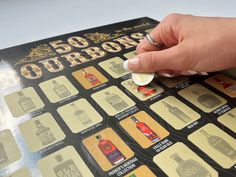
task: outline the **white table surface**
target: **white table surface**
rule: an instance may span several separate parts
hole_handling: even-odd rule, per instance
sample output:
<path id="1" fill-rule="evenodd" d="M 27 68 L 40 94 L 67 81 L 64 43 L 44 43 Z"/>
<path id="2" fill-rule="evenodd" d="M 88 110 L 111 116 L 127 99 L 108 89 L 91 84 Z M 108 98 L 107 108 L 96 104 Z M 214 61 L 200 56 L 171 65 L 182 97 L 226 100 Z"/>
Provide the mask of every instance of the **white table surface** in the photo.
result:
<path id="1" fill-rule="evenodd" d="M 0 49 L 55 36 L 67 33 L 104 25 L 117 22 L 136 18 L 146 16 L 159 20 L 161 20 L 170 13 L 186 13 L 203 16 L 221 16 L 236 17 L 236 0 L 143 0 L 145 1 L 137 0 L 83 0 L 21 0 L 0 0 Z"/>

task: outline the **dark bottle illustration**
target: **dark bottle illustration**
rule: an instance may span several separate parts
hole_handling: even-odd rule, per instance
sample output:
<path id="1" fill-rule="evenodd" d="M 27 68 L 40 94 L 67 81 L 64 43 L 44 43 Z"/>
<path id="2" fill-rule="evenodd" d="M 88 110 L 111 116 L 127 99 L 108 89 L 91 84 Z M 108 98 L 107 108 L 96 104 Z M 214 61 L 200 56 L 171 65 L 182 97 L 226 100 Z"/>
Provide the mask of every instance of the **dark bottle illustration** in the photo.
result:
<path id="1" fill-rule="evenodd" d="M 161 102 L 168 108 L 169 112 L 173 114 L 175 116 L 180 120 L 185 123 L 190 123 L 188 122 L 192 121 L 192 118 L 190 117 L 177 107 L 171 105 L 164 101 Z"/>
<path id="2" fill-rule="evenodd" d="M 55 80 L 52 80 L 53 87 L 53 91 L 55 92 L 58 97 L 62 99 L 67 97 L 71 95 L 71 94 L 67 88 L 64 86 L 66 85 L 60 84 Z"/>
<path id="3" fill-rule="evenodd" d="M 130 177 L 136 177 L 136 175 L 134 173 L 129 176 Z"/>
<path id="4" fill-rule="evenodd" d="M 88 72 L 87 70 L 83 69 L 82 72 L 86 80 L 93 86 L 100 84 L 102 82 L 93 74 Z"/>
<path id="5" fill-rule="evenodd" d="M 160 139 L 160 138 L 147 124 L 143 122 L 141 122 L 136 118 L 133 116 L 131 118 L 136 124 L 136 128 L 142 132 L 150 141 L 154 143 L 159 141 Z"/>
<path id="6" fill-rule="evenodd" d="M 45 127 L 39 120 L 35 120 L 34 122 L 37 128 L 36 133 L 36 135 L 40 140 L 42 144 L 43 145 L 47 145 L 55 141 L 56 139 L 53 134 L 49 127 Z"/>
<path id="7" fill-rule="evenodd" d="M 99 148 L 106 157 L 108 160 L 112 165 L 116 165 L 120 163 L 126 159 L 125 157 L 118 149 L 110 140 L 104 140 L 101 135 L 100 135 L 96 136 L 96 137 L 99 142 L 98 145 Z"/>
<path id="8" fill-rule="evenodd" d="M 200 93 L 194 90 L 193 92 L 192 90 L 192 93 L 198 96 L 197 100 L 199 103 L 207 108 L 211 108 L 209 109 L 216 107 L 222 103 L 221 100 L 220 100 L 216 97 L 213 95 L 206 93 L 201 95 Z"/>
<path id="9" fill-rule="evenodd" d="M 92 123 L 92 120 L 84 110 L 78 108 L 75 104 L 76 103 L 72 103 L 70 104 L 71 106 L 74 110 L 74 115 L 82 124 L 86 126 L 91 123 Z"/>
<path id="10" fill-rule="evenodd" d="M 230 113 L 227 113 L 230 117 L 236 120 L 236 116 L 232 113 L 228 112 Z"/>
<path id="11" fill-rule="evenodd" d="M 233 83 L 227 82 L 224 81 L 216 77 L 212 78 L 221 85 L 222 85 L 223 88 L 233 93 L 236 93 L 236 87 Z"/>
<path id="12" fill-rule="evenodd" d="M 111 61 L 110 64 L 112 65 L 108 68 L 110 68 L 110 70 L 119 75 L 120 75 L 126 72 L 126 71 L 123 66 L 123 63 L 116 63 L 115 61 Z"/>
<path id="13" fill-rule="evenodd" d="M 116 111 L 120 111 L 128 107 L 128 105 L 121 97 L 116 94 L 112 93 L 108 91 L 106 92 L 105 93 L 105 99 Z"/>
<path id="14" fill-rule="evenodd" d="M 207 139 L 207 140 L 211 147 L 215 149 L 221 153 L 228 157 L 232 160 L 235 160 L 236 158 L 236 152 L 235 147 L 233 147 L 222 138 L 219 137 L 214 135 L 211 135 L 204 130 L 202 130 L 204 129 L 200 130 L 200 134 L 201 132 Z"/>
<path id="15" fill-rule="evenodd" d="M 0 167 L 4 167 L 2 166 L 7 165 L 8 162 L 9 164 L 9 160 L 6 152 L 4 147 L 2 143 L 0 141 Z"/>
<path id="16" fill-rule="evenodd" d="M 62 155 L 58 154 L 60 155 L 55 156 L 55 160 L 56 160 L 58 164 L 53 168 L 53 170 L 57 177 L 83 177 L 83 176 L 79 170 L 76 166 L 73 160 L 72 159 L 68 160 L 65 161 L 62 156 Z"/>
<path id="17" fill-rule="evenodd" d="M 20 92 L 17 92 L 18 98 L 19 96 L 18 102 L 22 110 L 22 111 L 27 112 L 31 110 L 36 109 L 36 107 L 33 102 L 31 98 L 30 97 L 26 97 L 22 91 L 18 91 Z"/>
<path id="18" fill-rule="evenodd" d="M 210 177 L 212 176 L 207 169 L 198 162 L 192 159 L 184 160 L 176 153 L 174 154 L 170 157 L 178 163 L 178 164 L 176 171 L 180 177 Z"/>

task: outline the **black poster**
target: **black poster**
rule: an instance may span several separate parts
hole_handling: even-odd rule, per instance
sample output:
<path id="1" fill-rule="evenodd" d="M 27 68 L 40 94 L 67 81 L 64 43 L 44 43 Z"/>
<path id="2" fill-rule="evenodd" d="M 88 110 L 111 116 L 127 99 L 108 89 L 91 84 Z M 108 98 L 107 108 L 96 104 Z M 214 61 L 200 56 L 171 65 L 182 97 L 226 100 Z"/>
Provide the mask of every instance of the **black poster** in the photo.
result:
<path id="1" fill-rule="evenodd" d="M 125 60 L 133 58 L 136 54 L 135 49 L 141 39 L 159 23 L 155 20 L 145 17 L 50 38 L 6 49 L 0 51 L 0 176 L 9 177 L 129 177 L 159 177 L 163 176 L 180 177 L 215 177 L 220 176 L 227 177 L 236 176 L 236 102 L 236 72 L 233 70 L 220 73 L 212 73 L 207 76 L 178 77 L 170 79 L 158 76 L 147 86 L 136 86 L 132 80 L 130 72 L 123 69 L 123 64 Z"/>

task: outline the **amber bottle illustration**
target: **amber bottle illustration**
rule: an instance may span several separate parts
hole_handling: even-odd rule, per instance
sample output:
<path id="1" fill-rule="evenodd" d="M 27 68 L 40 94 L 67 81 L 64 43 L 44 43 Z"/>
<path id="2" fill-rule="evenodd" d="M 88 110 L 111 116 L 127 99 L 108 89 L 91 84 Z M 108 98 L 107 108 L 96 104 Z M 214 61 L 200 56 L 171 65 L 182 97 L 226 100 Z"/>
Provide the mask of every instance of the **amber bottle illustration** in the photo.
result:
<path id="1" fill-rule="evenodd" d="M 67 97 L 71 95 L 71 94 L 67 88 L 64 86 L 66 85 L 60 84 L 55 80 L 52 80 L 53 87 L 53 91 L 55 92 L 58 97 L 62 99 Z"/>
<path id="2" fill-rule="evenodd" d="M 130 88 L 136 91 L 141 94 L 145 97 L 148 97 L 153 95 L 157 93 L 157 88 L 155 88 L 150 84 L 144 86 L 140 86 L 136 85 L 133 81 L 128 81 L 127 83 Z"/>
<path id="3" fill-rule="evenodd" d="M 108 91 L 106 92 L 105 93 L 105 99 L 116 111 L 120 111 L 128 107 L 128 105 L 121 97 L 116 94 L 112 93 Z"/>
<path id="4" fill-rule="evenodd" d="M 36 133 L 36 135 L 40 140 L 42 144 L 43 145 L 47 145 L 55 141 L 56 139 L 51 131 L 49 127 L 44 126 L 39 120 L 35 120 L 34 122 L 37 128 Z"/>
<path id="5" fill-rule="evenodd" d="M 83 176 L 79 170 L 76 166 L 73 160 L 72 159 L 68 160 L 65 161 L 62 156 L 62 155 L 58 154 L 60 155 L 55 156 L 55 160 L 56 160 L 58 164 L 53 168 L 53 170 L 57 177 L 83 177 Z"/>
<path id="6" fill-rule="evenodd" d="M 200 129 L 200 133 L 201 133 L 206 137 L 208 142 L 210 146 L 218 151 L 228 157 L 232 160 L 235 160 L 236 158 L 236 152 L 235 147 L 233 147 L 227 142 L 222 138 L 219 137 L 214 135 L 210 135 L 209 133 L 202 129 L 201 131 Z"/>
<path id="7" fill-rule="evenodd" d="M 159 141 L 160 139 L 160 138 L 147 124 L 143 122 L 141 122 L 136 118 L 133 116 L 131 118 L 136 124 L 136 128 L 144 134 L 150 141 L 154 143 Z"/>
<path id="8" fill-rule="evenodd" d="M 207 169 L 198 162 L 192 159 L 184 160 L 176 153 L 171 156 L 171 157 L 178 165 L 176 169 L 176 171 L 180 177 L 210 177 L 212 176 Z"/>
<path id="9" fill-rule="evenodd" d="M 22 110 L 22 111 L 27 112 L 31 110 L 36 109 L 36 107 L 33 102 L 31 98 L 30 97 L 26 97 L 22 91 L 18 91 L 20 92 L 17 92 L 18 98 L 19 96 L 18 102 Z"/>
<path id="10" fill-rule="evenodd" d="M 126 159 L 125 157 L 118 149 L 110 140 L 107 140 L 103 139 L 101 135 L 100 135 L 96 136 L 96 137 L 99 142 L 98 141 L 98 146 L 99 148 L 108 160 L 112 165 L 116 165 L 120 163 Z"/>
<path id="11" fill-rule="evenodd" d="M 8 162 L 9 164 L 9 160 L 6 152 L 4 147 L 2 143 L 0 141 L 0 165 L 1 167 L 7 164 Z"/>
<path id="12" fill-rule="evenodd" d="M 200 93 L 194 90 L 193 92 L 192 90 L 192 93 L 198 96 L 197 100 L 199 103 L 207 108 L 211 108 L 210 109 L 215 107 L 221 104 L 222 103 L 221 100 L 220 100 L 216 97 L 213 95 L 206 93 L 201 95 Z"/>
<path id="13" fill-rule="evenodd" d="M 164 105 L 165 106 L 168 108 L 169 112 L 173 114 L 175 116 L 180 120 L 185 123 L 190 123 L 188 122 L 192 121 L 191 117 L 190 117 L 177 107 L 171 105 L 165 101 L 162 101 L 162 102 Z"/>
<path id="14" fill-rule="evenodd" d="M 236 93 L 236 87 L 233 83 L 227 82 L 224 81 L 216 77 L 212 78 L 217 82 L 226 90 L 230 91 L 232 93 Z"/>
<path id="15" fill-rule="evenodd" d="M 80 122 L 81 123 L 86 126 L 91 123 L 92 123 L 92 120 L 84 110 L 79 108 L 80 107 L 77 107 L 75 103 L 71 103 L 70 105 L 73 109 L 74 111 L 74 115 Z"/>
<path id="16" fill-rule="evenodd" d="M 126 72 L 126 71 L 123 66 L 123 63 L 116 63 L 115 61 L 111 61 L 110 64 L 112 65 L 108 68 L 110 68 L 110 70 L 119 75 L 120 75 Z"/>
<path id="17" fill-rule="evenodd" d="M 101 82 L 94 74 L 90 73 L 85 69 L 83 69 L 82 72 L 86 80 L 93 86 L 100 84 Z"/>

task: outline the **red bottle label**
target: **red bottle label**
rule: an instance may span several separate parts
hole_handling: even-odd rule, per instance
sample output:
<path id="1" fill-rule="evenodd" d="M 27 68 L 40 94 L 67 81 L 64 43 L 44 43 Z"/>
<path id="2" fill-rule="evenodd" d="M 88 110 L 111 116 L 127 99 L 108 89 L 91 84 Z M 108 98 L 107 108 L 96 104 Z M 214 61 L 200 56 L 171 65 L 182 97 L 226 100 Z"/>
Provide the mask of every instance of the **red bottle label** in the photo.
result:
<path id="1" fill-rule="evenodd" d="M 157 142 L 160 138 L 153 130 L 144 123 L 143 122 L 139 122 L 136 126 L 147 138 L 153 142 Z"/>

